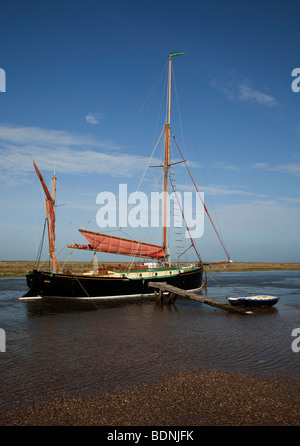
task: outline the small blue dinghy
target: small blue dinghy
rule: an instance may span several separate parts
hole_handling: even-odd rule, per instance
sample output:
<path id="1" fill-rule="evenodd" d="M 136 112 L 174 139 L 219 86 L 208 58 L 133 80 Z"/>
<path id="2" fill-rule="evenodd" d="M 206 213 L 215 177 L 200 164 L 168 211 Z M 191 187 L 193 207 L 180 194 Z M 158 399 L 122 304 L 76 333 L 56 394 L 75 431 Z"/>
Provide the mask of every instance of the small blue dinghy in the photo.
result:
<path id="1" fill-rule="evenodd" d="M 272 296 L 258 295 L 259 296 L 239 297 L 228 297 L 227 299 L 231 305 L 236 306 L 238 306 L 250 308 L 257 308 L 270 307 L 274 305 L 278 302 L 279 298 L 279 297 Z"/>

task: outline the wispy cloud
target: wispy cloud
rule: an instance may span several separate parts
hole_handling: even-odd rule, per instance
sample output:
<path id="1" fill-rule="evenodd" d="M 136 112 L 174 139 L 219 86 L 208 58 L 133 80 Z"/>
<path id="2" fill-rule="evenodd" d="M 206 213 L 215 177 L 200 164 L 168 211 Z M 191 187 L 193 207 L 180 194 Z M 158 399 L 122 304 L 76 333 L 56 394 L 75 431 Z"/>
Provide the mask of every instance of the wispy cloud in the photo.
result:
<path id="1" fill-rule="evenodd" d="M 260 238 L 273 232 L 282 232 L 282 228 L 287 227 L 285 228 L 291 227 L 296 228 L 298 223 L 300 214 L 299 207 L 290 205 L 292 203 L 276 200 L 247 200 L 247 201 L 234 204 L 231 205 L 227 204 L 218 210 L 218 217 L 221 219 L 223 227 L 231 225 L 234 231 L 240 231 L 244 234 L 248 233 L 257 234 Z"/>
<path id="2" fill-rule="evenodd" d="M 273 171 L 282 172 L 298 176 L 300 175 L 300 164 L 298 163 L 289 163 L 287 164 L 282 164 L 272 167 L 271 167 L 267 170 Z"/>
<path id="3" fill-rule="evenodd" d="M 273 106 L 277 104 L 277 102 L 274 97 L 254 89 L 250 86 L 244 83 L 244 84 L 239 85 L 238 90 L 239 90 L 238 99 L 242 101 L 248 101 L 257 103 L 262 105 L 269 106 Z"/>
<path id="4" fill-rule="evenodd" d="M 8 126 L 0 125 L 0 141 L 22 145 L 41 145 L 49 147 L 54 146 L 91 146 L 101 148 L 111 149 L 113 145 L 110 141 L 97 140 L 90 136 L 86 135 L 81 135 L 59 130 L 47 129 L 36 127 L 26 127 Z"/>
<path id="5" fill-rule="evenodd" d="M 268 167 L 268 163 L 260 162 L 261 163 L 256 163 L 251 167 L 261 169 L 266 168 Z"/>
<path id="6" fill-rule="evenodd" d="M 95 125 L 99 123 L 100 120 L 104 118 L 104 114 L 99 112 L 89 112 L 85 117 L 86 122 L 91 125 Z"/>
<path id="7" fill-rule="evenodd" d="M 99 141 L 88 135 L 78 135 L 63 131 L 44 129 L 33 127 L 22 127 L 0 126 L 0 181 L 14 183 L 26 182 L 33 171 L 33 159 L 37 162 L 40 168 L 45 171 L 52 171 L 68 173 L 77 174 L 88 174 L 95 173 L 115 177 L 119 175 L 130 177 L 135 175 L 137 171 L 144 169 L 148 161 L 147 157 L 139 156 L 120 152 L 119 148 L 111 141 Z"/>
<path id="8" fill-rule="evenodd" d="M 290 203 L 294 203 L 298 204 L 299 203 L 300 205 L 300 198 L 284 197 L 280 198 L 278 198 L 282 201 L 284 201 Z"/>
<path id="9" fill-rule="evenodd" d="M 237 84 L 236 84 L 231 80 L 225 81 L 221 81 L 217 79 L 213 79 L 211 82 L 212 86 L 220 91 L 227 99 L 232 100 L 247 102 L 255 103 L 269 107 L 277 105 L 277 101 L 274 97 L 256 89 L 252 87 L 249 80 L 245 80 Z"/>
<path id="10" fill-rule="evenodd" d="M 227 170 L 238 171 L 242 170 L 242 167 L 238 165 L 231 164 L 225 161 L 221 161 L 219 162 L 215 165 L 219 168 Z"/>
<path id="11" fill-rule="evenodd" d="M 267 171 L 280 172 L 290 174 L 296 176 L 300 176 L 300 163 L 289 163 L 276 165 L 272 166 L 267 163 L 257 163 L 252 166 L 254 168 L 263 169 Z"/>
<path id="12" fill-rule="evenodd" d="M 210 83 L 213 87 L 220 91 L 227 99 L 232 100 L 236 98 L 236 93 L 235 95 L 233 84 L 232 86 L 231 82 L 227 82 L 221 81 L 217 79 L 213 79 Z"/>
<path id="13" fill-rule="evenodd" d="M 224 185 L 216 185 L 208 186 L 198 185 L 197 187 L 199 191 L 200 192 L 204 192 L 204 194 L 215 195 L 215 196 L 220 195 L 241 195 L 246 196 L 244 195 L 250 196 L 257 195 L 257 194 L 247 191 L 241 188 L 231 187 Z M 179 184 L 176 189 L 180 190 L 181 191 L 195 191 L 195 190 L 194 186 L 190 185 Z"/>

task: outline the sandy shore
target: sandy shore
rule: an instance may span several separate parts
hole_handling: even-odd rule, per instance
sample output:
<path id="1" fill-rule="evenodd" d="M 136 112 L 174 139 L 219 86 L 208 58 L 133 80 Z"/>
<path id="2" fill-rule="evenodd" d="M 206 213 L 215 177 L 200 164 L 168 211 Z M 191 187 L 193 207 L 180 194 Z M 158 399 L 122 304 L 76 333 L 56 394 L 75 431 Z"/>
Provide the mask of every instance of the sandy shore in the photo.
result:
<path id="1" fill-rule="evenodd" d="M 153 426 L 300 426 L 300 381 L 295 379 L 269 379 L 239 374 L 233 374 L 212 370 L 208 371 L 192 370 L 173 377 L 166 377 L 159 381 L 139 386 L 133 389 L 121 392 L 96 396 L 92 398 L 79 397 L 67 399 L 57 399 L 38 404 L 23 410 L 19 409 L 8 413 L 0 413 L 0 425 L 5 426 Z"/>

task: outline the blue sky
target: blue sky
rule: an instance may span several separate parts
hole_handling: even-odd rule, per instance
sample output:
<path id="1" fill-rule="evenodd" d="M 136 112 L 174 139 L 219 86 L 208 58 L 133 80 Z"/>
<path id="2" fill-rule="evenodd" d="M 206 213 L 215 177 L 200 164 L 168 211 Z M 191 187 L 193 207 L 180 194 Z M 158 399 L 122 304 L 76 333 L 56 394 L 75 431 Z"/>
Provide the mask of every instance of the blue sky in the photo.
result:
<path id="1" fill-rule="evenodd" d="M 300 220 L 300 94 L 292 91 L 292 69 L 300 67 L 299 44 L 300 39 L 299 20 L 300 4 L 295 1 L 143 1 L 39 1 L 2 1 L 0 21 L 0 66 L 6 72 L 6 92 L 0 92 L 0 230 L 0 259 L 17 260 L 34 260 L 40 240 L 45 214 L 44 198 L 31 162 L 34 158 L 49 185 L 54 171 L 57 177 L 57 249 L 62 260 L 69 254 L 64 247 L 69 243 L 85 243 L 77 229 L 100 230 L 96 222 L 96 197 L 102 191 L 118 192 L 119 184 L 127 184 L 129 193 L 135 191 L 163 126 L 164 102 L 161 108 L 169 53 L 182 50 L 187 54 L 173 59 L 174 86 L 172 97 L 172 130 L 190 164 L 191 170 L 233 261 L 300 262 L 299 224 Z M 204 234 L 196 243 L 204 261 L 221 260 L 225 257 L 215 236 L 205 220 Z M 174 169 L 179 178 L 176 183 L 181 191 L 190 190 L 188 178 L 180 165 Z M 150 178 L 155 170 L 150 169 L 140 190 L 149 191 Z M 73 258 L 87 260 L 87 254 L 76 252 Z M 154 160 L 161 160 L 158 148 Z M 180 158 L 172 147 L 174 159 Z M 137 230 L 131 236 L 140 235 Z"/>

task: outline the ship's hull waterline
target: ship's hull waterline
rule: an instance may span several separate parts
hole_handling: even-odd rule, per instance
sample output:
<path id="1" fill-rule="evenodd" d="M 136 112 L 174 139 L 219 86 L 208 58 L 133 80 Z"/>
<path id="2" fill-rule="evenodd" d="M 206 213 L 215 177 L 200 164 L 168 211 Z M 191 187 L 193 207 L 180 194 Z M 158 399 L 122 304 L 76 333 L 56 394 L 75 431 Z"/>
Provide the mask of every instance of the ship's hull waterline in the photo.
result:
<path id="1" fill-rule="evenodd" d="M 48 298 L 93 299 L 118 299 L 134 297 L 154 296 L 154 289 L 148 286 L 148 282 L 165 282 L 171 285 L 187 290 L 196 290 L 201 288 L 202 284 L 203 270 L 203 265 L 192 268 L 186 269 L 181 272 L 171 269 L 156 273 L 152 271 L 148 274 L 146 272 L 135 274 L 137 275 L 122 273 L 117 277 L 114 275 L 89 275 L 52 273 L 43 271 L 34 270 L 27 273 L 27 284 L 29 289 L 21 299 L 25 300 L 36 297 Z"/>

